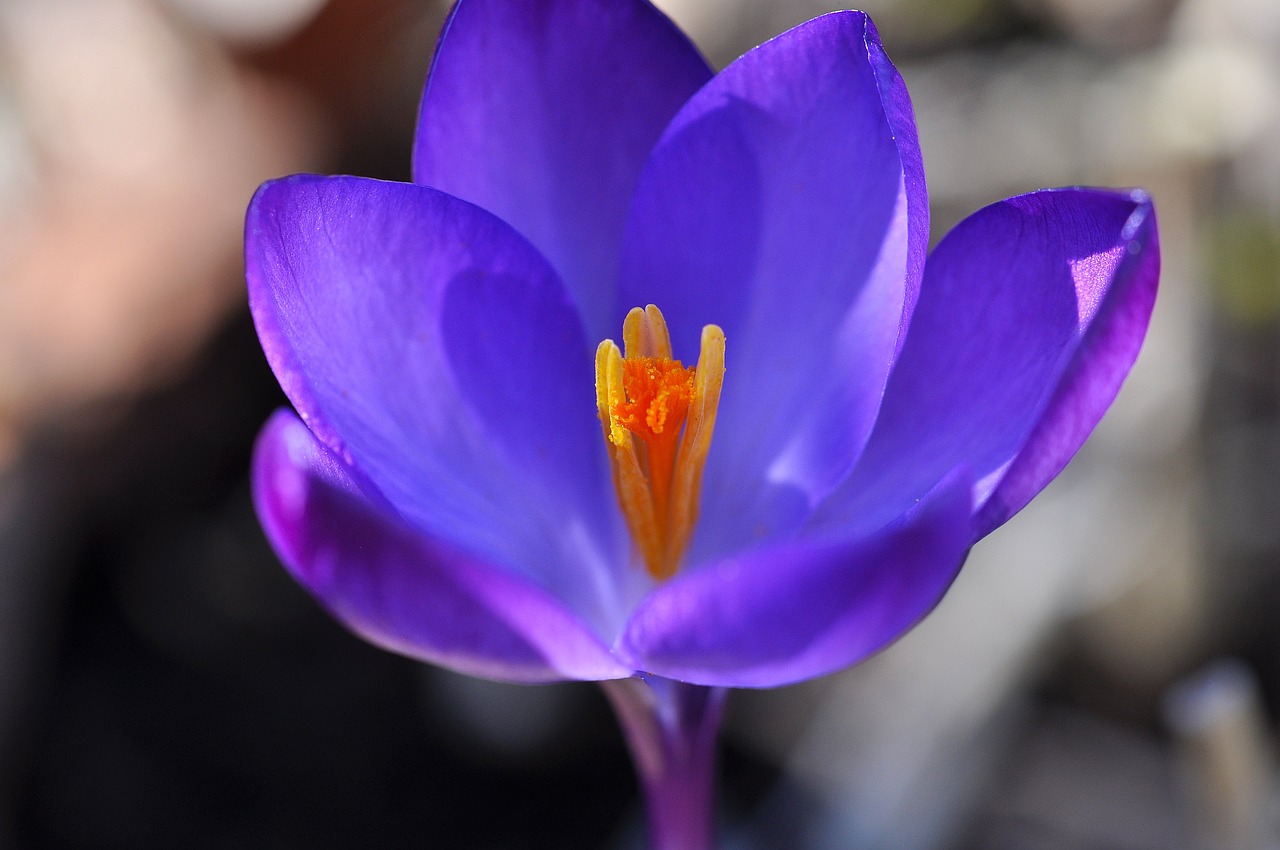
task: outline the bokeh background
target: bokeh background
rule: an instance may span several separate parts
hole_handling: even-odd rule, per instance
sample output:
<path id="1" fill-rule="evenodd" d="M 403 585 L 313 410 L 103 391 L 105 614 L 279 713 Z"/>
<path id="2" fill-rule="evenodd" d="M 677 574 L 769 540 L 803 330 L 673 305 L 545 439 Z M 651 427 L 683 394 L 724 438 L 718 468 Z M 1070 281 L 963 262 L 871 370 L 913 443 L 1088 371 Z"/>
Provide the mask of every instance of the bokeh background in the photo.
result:
<path id="1" fill-rule="evenodd" d="M 261 356 L 246 311 L 240 254 L 243 208 L 260 180 L 299 170 L 406 179 L 418 95 L 446 4 L 425 0 L 0 0 L 0 848 L 639 848 L 643 829 L 632 771 L 607 705 L 591 685 L 519 688 L 466 679 L 370 649 L 329 621 L 278 567 L 253 518 L 245 469 L 256 428 L 283 399 Z M 1161 850 L 1280 847 L 1274 739 L 1280 714 L 1280 3 L 1275 0 L 866 0 L 915 100 L 931 193 L 935 238 L 972 209 L 1010 194 L 1066 183 L 1146 187 L 1158 202 L 1165 266 L 1154 324 L 1141 359 L 1111 414 L 1061 479 L 1020 516 L 980 545 L 941 608 L 899 644 L 856 669 L 789 689 L 734 694 L 723 737 L 721 815 L 726 849 Z M 719 67 L 759 41 L 832 7 L 819 0 L 659 0 Z"/>

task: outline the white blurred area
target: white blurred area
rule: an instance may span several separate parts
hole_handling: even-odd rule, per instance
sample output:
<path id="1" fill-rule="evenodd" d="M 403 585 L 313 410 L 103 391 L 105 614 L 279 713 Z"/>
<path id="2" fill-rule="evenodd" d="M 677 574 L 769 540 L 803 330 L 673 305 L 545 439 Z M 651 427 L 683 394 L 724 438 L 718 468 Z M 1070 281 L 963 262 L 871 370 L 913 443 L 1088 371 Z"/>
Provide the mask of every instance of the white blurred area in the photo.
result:
<path id="1" fill-rule="evenodd" d="M 733 814 L 731 847 L 872 850 L 1259 850 L 1280 847 L 1273 750 L 1280 676 L 1280 324 L 1280 0 L 870 0 L 865 4 L 909 86 L 919 121 L 937 238 L 964 215 L 1004 196 L 1053 185 L 1143 186 L 1156 198 L 1165 263 L 1154 323 L 1138 365 L 1102 426 L 1064 475 L 1023 513 L 979 545 L 940 608 L 900 642 L 859 668 L 794 688 L 734 694 L 725 738 L 779 769 L 778 786 L 757 812 Z M 191 357 L 244 302 L 239 255 L 244 206 L 260 180 L 299 170 L 332 170 L 335 149 L 389 144 L 407 165 L 413 104 L 445 4 L 298 0 L 0 0 L 0 472 L 43 430 L 77 427 L 182 374 Z M 569 732 L 564 691 L 503 688 L 427 672 L 421 698 L 446 705 L 431 717 L 477 750 L 523 760 Z M 834 6 L 814 0 L 656 0 L 720 66 L 753 45 Z M 0 649 L 36 645 L 19 546 L 21 485 L 0 481 Z M 0 751 L 11 707 L 36 661 L 0 650 Z M 787 824 L 789 838 L 765 843 L 773 824 Z"/>
<path id="2" fill-rule="evenodd" d="M 167 0 L 168 5 L 179 15 L 199 27 L 238 44 L 270 45 L 291 36 L 313 20 L 323 7 L 326 0 Z"/>
<path id="3" fill-rule="evenodd" d="M 116 401 L 173 375 L 220 320 L 244 301 L 236 271 L 245 201 L 262 179 L 315 164 L 320 153 L 307 104 L 295 92 L 233 62 L 219 41 L 177 13 L 212 12 L 215 3 L 175 2 L 171 9 L 143 0 L 5 0 L 0 5 L 0 467 L 31 424 L 69 414 L 84 405 Z M 264 2 L 240 14 L 238 34 L 263 25 L 277 35 L 315 10 L 296 2 Z M 264 16 L 271 7 L 287 7 L 288 15 Z M 220 23 L 232 26 L 229 8 Z"/>

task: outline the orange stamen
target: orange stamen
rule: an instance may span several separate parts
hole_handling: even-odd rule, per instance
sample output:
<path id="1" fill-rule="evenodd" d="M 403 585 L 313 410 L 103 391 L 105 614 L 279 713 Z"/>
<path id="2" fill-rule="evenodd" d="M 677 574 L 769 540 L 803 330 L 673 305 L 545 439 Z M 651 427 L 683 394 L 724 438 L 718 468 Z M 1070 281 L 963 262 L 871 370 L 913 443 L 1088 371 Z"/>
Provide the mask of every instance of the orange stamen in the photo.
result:
<path id="1" fill-rule="evenodd" d="M 724 335 L 718 327 L 710 325 L 703 329 L 700 359 L 694 370 L 673 359 L 667 326 L 657 306 L 631 310 L 623 324 L 625 358 L 611 339 L 602 342 L 596 354 L 597 401 L 617 495 L 633 538 L 649 572 L 657 579 L 669 578 L 676 571 L 696 521 L 702 472 L 710 445 L 724 372 Z"/>

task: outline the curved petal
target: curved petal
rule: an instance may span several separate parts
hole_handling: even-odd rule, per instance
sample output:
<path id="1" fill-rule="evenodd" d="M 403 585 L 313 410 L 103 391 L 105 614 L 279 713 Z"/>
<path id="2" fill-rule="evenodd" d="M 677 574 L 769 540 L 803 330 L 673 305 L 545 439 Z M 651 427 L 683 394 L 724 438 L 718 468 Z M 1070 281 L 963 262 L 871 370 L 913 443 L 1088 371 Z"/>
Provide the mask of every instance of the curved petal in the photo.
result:
<path id="1" fill-rule="evenodd" d="M 918 282 L 927 229 L 927 205 L 909 101 L 865 14 L 843 11 L 810 21 L 745 54 L 696 94 L 674 120 L 642 173 L 623 246 L 622 295 L 626 304 L 657 303 L 669 319 L 677 354 L 693 355 L 702 324 L 717 323 L 726 331 L 728 370 L 704 486 L 703 516 L 692 559 L 718 555 L 795 528 L 851 468 L 870 431 L 904 322 L 904 311 Z"/>
<path id="2" fill-rule="evenodd" d="M 473 202 L 499 215 L 532 241 L 557 268 L 577 302 L 593 339 L 607 337 L 616 313 L 614 282 L 624 217 L 638 173 L 651 147 L 680 106 L 712 75 L 708 66 L 685 36 L 646 0 L 460 0 L 444 27 L 423 96 L 414 153 L 414 179 Z"/>
<path id="3" fill-rule="evenodd" d="M 705 686 L 774 687 L 833 672 L 867 658 L 900 636 L 936 606 L 964 561 L 970 538 L 971 478 L 960 469 L 917 506 L 893 524 L 857 540 L 801 540 L 731 558 L 676 579 L 653 592 L 630 618 L 617 653 L 639 670 Z"/>
<path id="4" fill-rule="evenodd" d="M 1067 465 L 1109 407 L 1138 356 L 1154 307 L 1160 268 L 1160 249 L 1154 208 L 1145 196 L 1137 195 L 1138 205 L 1120 233 L 1125 254 L 1107 282 L 1105 267 L 1092 271 L 1082 266 L 1079 273 L 1098 275 L 1107 291 L 1084 333 L 1070 362 L 1030 436 L 997 481 L 988 482 L 992 488 L 978 514 L 974 540 L 988 534 L 1019 511 Z"/>
<path id="5" fill-rule="evenodd" d="M 380 647 L 472 675 L 514 682 L 541 682 L 565 679 L 594 680 L 627 677 L 632 671 L 618 663 L 594 634 L 556 599 L 534 585 L 410 529 L 334 455 L 323 447 L 293 413 L 279 410 L 267 423 L 257 443 L 253 464 L 253 495 L 266 535 L 290 572 L 333 616 L 358 635 Z"/>
<path id="6" fill-rule="evenodd" d="M 900 352 L 905 340 L 911 316 L 918 299 L 925 266 L 930 233 L 930 216 L 923 161 L 913 107 L 903 79 L 884 51 L 874 24 L 867 18 L 867 50 L 877 78 L 886 117 L 900 154 L 904 178 L 904 189 L 907 208 L 907 264 L 904 305 L 895 355 Z"/>
<path id="7" fill-rule="evenodd" d="M 1144 194 L 1068 189 L 1022 195 L 982 209 L 956 227 L 929 258 L 922 293 L 901 358 L 895 368 L 876 429 L 856 470 L 814 519 L 818 527 L 870 527 L 903 509 L 957 463 L 970 465 L 978 482 L 974 501 L 983 519 L 975 526 L 974 541 L 1008 518 L 1056 475 L 1083 442 L 1110 403 L 1138 353 L 1153 306 L 1160 258 L 1153 207 Z"/>
<path id="8" fill-rule="evenodd" d="M 265 352 L 288 396 L 320 441 L 367 476 L 405 518 L 433 535 L 538 579 L 602 629 L 619 624 L 626 604 L 614 598 L 615 549 L 620 543 L 599 445 L 590 354 L 573 306 L 547 263 L 507 225 L 483 210 L 430 188 L 344 177 L 299 176 L 263 185 L 251 204 L 246 228 L 246 261 L 252 311 Z"/>

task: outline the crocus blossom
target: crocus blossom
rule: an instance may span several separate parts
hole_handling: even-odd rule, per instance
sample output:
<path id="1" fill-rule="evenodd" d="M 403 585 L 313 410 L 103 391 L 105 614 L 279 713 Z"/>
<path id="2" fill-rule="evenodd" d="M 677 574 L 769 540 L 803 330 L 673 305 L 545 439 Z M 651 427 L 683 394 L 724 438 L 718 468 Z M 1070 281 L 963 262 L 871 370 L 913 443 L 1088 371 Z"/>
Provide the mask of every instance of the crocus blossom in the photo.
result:
<path id="1" fill-rule="evenodd" d="M 376 645 L 467 673 L 516 682 L 629 679 L 703 686 L 775 687 L 846 667 L 885 647 L 937 605 L 974 543 L 1013 515 L 1061 470 L 1106 410 L 1137 355 L 1155 297 L 1159 262 L 1154 208 L 1143 193 L 1072 188 L 1016 196 L 973 213 L 926 255 L 930 224 L 922 157 L 908 93 L 866 14 L 837 11 L 777 36 L 714 74 L 687 39 L 644 0 L 460 0 L 445 25 L 423 95 L 410 184 L 301 174 L 264 184 L 247 212 L 246 249 L 251 308 L 267 357 L 296 411 L 277 412 L 260 435 L 252 476 L 263 527 L 287 568 L 340 622 Z"/>
<path id="2" fill-rule="evenodd" d="M 338 619 L 374 644 L 464 672 L 509 681 L 604 680 L 644 673 L 702 685 L 776 686 L 841 669 L 886 646 L 936 605 L 974 543 L 1017 511 L 1065 465 L 1109 405 L 1137 354 L 1154 300 L 1159 257 L 1153 206 L 1142 193 L 1067 188 L 1014 197 L 973 213 L 925 257 L 929 226 L 922 158 L 907 90 L 864 13 L 837 11 L 763 43 L 714 76 L 690 42 L 645 0 L 461 0 L 446 23 L 424 91 L 410 184 L 301 174 L 264 184 L 247 212 L 246 249 L 251 308 L 267 357 L 296 410 L 271 418 L 256 448 L 253 491 L 266 532 L 290 572 Z M 596 405 L 594 344 L 619 335 L 628 307 L 659 306 L 676 356 L 694 362 L 704 324 L 724 329 L 726 374 L 690 539 L 670 577 L 650 577 L 619 507 Z"/>

